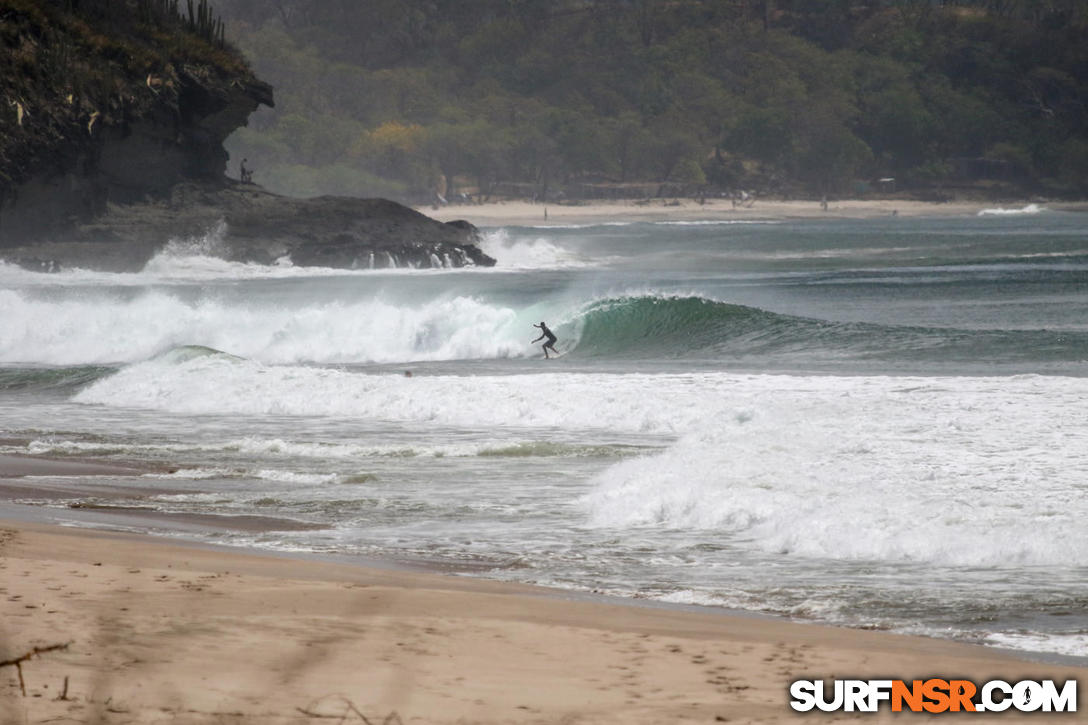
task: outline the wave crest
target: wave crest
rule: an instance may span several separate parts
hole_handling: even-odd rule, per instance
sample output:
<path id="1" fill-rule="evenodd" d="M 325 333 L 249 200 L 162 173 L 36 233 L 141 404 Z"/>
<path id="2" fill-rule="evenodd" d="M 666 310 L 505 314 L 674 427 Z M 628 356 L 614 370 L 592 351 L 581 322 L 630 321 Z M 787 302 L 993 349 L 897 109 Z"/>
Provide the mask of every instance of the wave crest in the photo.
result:
<path id="1" fill-rule="evenodd" d="M 1005 216 L 1028 215 L 1034 215 L 1046 210 L 1046 207 L 1041 207 L 1037 204 L 1033 203 L 1018 209 L 1012 209 L 999 207 L 980 210 L 977 215 L 980 216 Z"/>
<path id="2" fill-rule="evenodd" d="M 654 358 L 774 359 L 806 365 L 840 361 L 844 359 L 1017 362 L 1023 360 L 1081 361 L 1088 352 L 1088 333 L 1082 331 L 993 329 L 969 330 L 830 321 L 801 317 L 695 296 L 645 294 L 600 299 L 584 305 L 561 330 L 577 340 L 574 350 L 578 357 Z"/>
<path id="3" fill-rule="evenodd" d="M 467 296 L 434 299 L 413 304 L 388 302 L 380 297 L 345 302 L 310 300 L 293 305 L 215 297 L 190 298 L 170 291 L 151 291 L 136 295 L 98 295 L 53 299 L 22 291 L 0 290 L 0 305 L 12 324 L 0 326 L 0 362 L 64 365 L 138 362 L 192 342 L 269 363 L 315 362 L 320 363 L 402 362 L 513 357 L 526 353 L 528 323 L 520 324 L 515 310 Z"/>

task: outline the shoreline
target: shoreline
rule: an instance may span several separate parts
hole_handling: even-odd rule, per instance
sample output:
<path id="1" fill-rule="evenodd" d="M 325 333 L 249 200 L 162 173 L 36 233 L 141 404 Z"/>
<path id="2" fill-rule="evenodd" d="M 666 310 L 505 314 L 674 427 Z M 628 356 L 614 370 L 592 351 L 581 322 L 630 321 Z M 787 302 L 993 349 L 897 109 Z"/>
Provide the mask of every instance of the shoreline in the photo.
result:
<path id="1" fill-rule="evenodd" d="M 805 627 L 811 626 L 846 632 L 870 631 L 895 637 L 907 637 L 932 642 L 944 642 L 967 647 L 1028 663 L 1083 668 L 1088 672 L 1088 655 L 1080 656 L 1044 651 L 1022 650 L 924 634 L 909 634 L 887 629 L 870 629 L 803 619 L 794 619 L 782 614 L 731 608 L 727 606 L 677 602 L 658 599 L 544 585 L 519 581 L 472 576 L 479 571 L 490 571 L 494 567 L 416 558 L 400 558 L 344 553 L 267 549 L 251 545 L 216 543 L 194 538 L 186 538 L 186 534 L 216 533 L 239 516 L 185 514 L 175 518 L 171 527 L 157 530 L 146 529 L 139 515 L 130 517 L 123 509 L 116 509 L 117 517 L 61 520 L 42 513 L 40 507 L 0 501 L 0 530 L 25 528 L 59 532 L 78 532 L 145 539 L 163 544 L 232 556 L 252 557 L 281 561 L 286 566 L 326 565 L 373 573 L 413 574 L 441 579 L 447 587 L 475 589 L 473 582 L 510 589 L 527 596 L 571 602 L 595 603 L 609 606 L 725 617 L 740 620 L 749 619 Z M 254 526 L 247 530 L 255 532 L 283 529 Z M 260 517 L 248 517 L 273 524 L 280 520 Z M 214 518 L 222 519 L 218 525 L 207 521 Z"/>
<path id="2" fill-rule="evenodd" d="M 303 563 L 313 562 L 372 570 L 415 573 L 426 576 L 457 577 L 494 569 L 494 565 L 444 560 L 266 548 L 253 544 L 218 544 L 207 540 L 228 532 L 260 535 L 264 533 L 328 529 L 326 525 L 290 518 L 247 514 L 171 513 L 129 502 L 132 496 L 164 494 L 160 487 L 137 488 L 130 485 L 114 485 L 114 476 L 136 476 L 160 470 L 158 466 L 126 462 L 116 464 L 89 457 L 61 458 L 14 453 L 0 454 L 0 527 L 39 527 L 127 535 L 233 555 L 267 557 Z M 542 596 L 603 603 L 615 606 L 715 613 L 724 617 L 755 618 L 801 626 L 829 627 L 838 630 L 863 632 L 861 628 L 812 620 L 794 620 L 785 615 L 711 605 L 687 604 L 579 589 L 569 589 L 480 576 L 473 581 L 527 588 Z M 912 635 L 922 639 L 959 644 L 1038 663 L 1088 667 L 1088 655 L 1080 657 L 1052 652 L 1001 648 L 930 635 Z M 20 502 L 45 492 L 53 501 L 75 501 L 62 508 Z M 102 501 L 85 505 L 77 501 L 90 495 Z M 898 636 L 894 630 L 879 630 Z"/>
<path id="3" fill-rule="evenodd" d="M 123 713 L 126 722 L 155 722 L 172 713 L 183 722 L 216 722 L 227 713 L 234 723 L 309 721 L 298 710 L 329 717 L 347 713 L 347 702 L 376 722 L 395 710 L 404 722 L 699 722 L 741 718 L 778 723 L 806 716 L 788 709 L 788 683 L 796 678 L 961 676 L 974 681 L 1084 677 L 1086 668 L 1032 662 L 1015 653 L 950 641 L 702 610 L 606 601 L 528 585 L 212 547 L 150 536 L 0 519 L 0 643 L 0 661 L 37 647 L 73 642 L 67 650 L 45 654 L 23 665 L 28 697 L 21 697 L 12 667 L 0 674 L 5 710 L 26 713 L 28 721 L 66 717 L 82 721 Z M 54 699 L 68 677 L 67 700 Z"/>
<path id="4" fill-rule="evenodd" d="M 710 198 L 703 205 L 691 199 L 678 200 L 656 199 L 651 200 L 595 201 L 583 203 L 534 203 L 526 201 L 495 201 L 482 204 L 449 204 L 441 207 L 417 206 L 416 211 L 443 222 L 464 219 L 479 227 L 510 226 L 553 226 L 626 222 L 698 221 L 735 222 L 784 221 L 795 219 L 867 219 L 897 216 L 907 218 L 962 216 L 977 216 L 980 211 L 991 209 L 1021 210 L 1033 204 L 1042 209 L 1054 211 L 1088 212 L 1088 201 L 1047 203 L 1027 201 L 1011 202 L 978 202 L 974 201 L 928 202 L 888 199 L 828 201 L 828 210 L 821 210 L 819 200 L 789 200 L 757 199 L 751 207 L 733 207 L 731 200 Z"/>
<path id="5" fill-rule="evenodd" d="M 941 639 L 793 621 L 769 615 L 631 599 L 466 576 L 418 563 L 238 548 L 175 538 L 135 526 L 128 512 L 117 512 L 110 524 L 88 519 L 65 526 L 32 508 L 10 502 L 0 508 L 0 662 L 41 647 L 71 643 L 66 650 L 48 652 L 23 664 L 27 696 L 21 696 L 14 668 L 0 668 L 0 708 L 29 722 L 56 719 L 96 722 L 170 722 L 294 723 L 359 711 L 376 723 L 395 711 L 405 723 L 579 722 L 606 723 L 702 722 L 741 719 L 775 723 L 806 717 L 789 709 L 787 692 L 791 680 L 832 677 L 965 678 L 973 681 L 1083 678 L 1088 672 L 1082 661 Z M 12 491 L 27 486 L 26 475 L 92 475 L 105 484 L 120 471 L 104 473 L 101 462 L 42 459 L 0 455 L 0 476 Z"/>

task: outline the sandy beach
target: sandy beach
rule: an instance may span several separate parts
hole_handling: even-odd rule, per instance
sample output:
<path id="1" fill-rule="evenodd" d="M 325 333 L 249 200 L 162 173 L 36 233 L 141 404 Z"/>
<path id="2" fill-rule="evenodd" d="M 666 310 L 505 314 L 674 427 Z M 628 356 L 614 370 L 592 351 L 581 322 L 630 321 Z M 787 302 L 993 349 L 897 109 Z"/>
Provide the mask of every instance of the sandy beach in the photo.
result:
<path id="1" fill-rule="evenodd" d="M 331 716 L 379 722 L 395 711 L 403 722 L 440 723 L 561 722 L 566 723 L 777 722 L 799 717 L 788 709 L 787 684 L 798 677 L 861 676 L 956 676 L 974 680 L 1077 677 L 1085 671 L 1017 660 L 995 651 L 943 641 L 788 623 L 779 620 L 584 600 L 553 591 L 470 579 L 215 550 L 124 534 L 6 522 L 0 525 L 3 661 L 38 648 L 68 643 L 66 650 L 45 653 L 23 664 L 26 696 L 21 696 L 15 667 L 3 668 L 3 722 L 267 723 L 308 722 Z"/>
<path id="2" fill-rule="evenodd" d="M 674 220 L 707 221 L 780 220 L 798 218 L 851 218 L 960 216 L 973 216 L 986 209 L 1022 209 L 1033 203 L 1029 201 L 1007 203 L 964 201 L 941 203 L 886 199 L 880 200 L 830 200 L 827 211 L 822 210 L 818 200 L 757 200 L 750 206 L 735 206 L 728 199 L 708 199 L 703 205 L 692 199 L 673 200 L 655 199 L 644 201 L 591 202 L 574 204 L 543 204 L 524 201 L 506 201 L 474 205 L 452 204 L 441 207 L 417 207 L 418 211 L 441 221 L 465 219 L 478 226 L 588 224 L 628 221 L 647 222 Z M 1075 211 L 1088 210 L 1088 203 L 1081 202 L 1037 203 L 1040 208 Z"/>
<path id="3" fill-rule="evenodd" d="M 796 678 L 950 676 L 974 680 L 1068 679 L 1084 675 L 1084 669 L 1030 662 L 998 651 L 953 642 L 725 614 L 717 610 L 650 605 L 386 566 L 365 566 L 190 545 L 142 535 L 30 523 L 10 518 L 0 522 L 0 661 L 15 660 L 37 648 L 61 647 L 21 662 L 25 696 L 14 665 L 1 668 L 0 723 L 296 723 L 326 721 L 448 723 L 574 723 L 781 722 L 802 717 L 788 709 L 788 684 Z M 42 473 L 51 463 L 4 457 L 1 474 L 10 479 Z M 80 467 L 72 463 L 56 469 L 70 474 Z M 1013 723 L 1017 715 L 994 718 Z"/>

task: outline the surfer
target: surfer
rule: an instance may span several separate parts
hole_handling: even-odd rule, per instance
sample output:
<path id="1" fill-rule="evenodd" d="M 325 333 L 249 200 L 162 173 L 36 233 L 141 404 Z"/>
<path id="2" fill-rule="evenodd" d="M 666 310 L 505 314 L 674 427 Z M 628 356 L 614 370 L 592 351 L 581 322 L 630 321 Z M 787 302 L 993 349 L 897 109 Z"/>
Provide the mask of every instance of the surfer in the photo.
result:
<path id="1" fill-rule="evenodd" d="M 554 344 L 558 339 L 546 325 L 543 320 L 539 325 L 533 325 L 533 327 L 539 328 L 542 332 L 541 336 L 532 341 L 534 343 L 546 338 L 547 340 L 542 347 L 546 358 L 549 357 L 548 352 L 549 348 L 558 355 L 558 352 L 554 346 Z"/>

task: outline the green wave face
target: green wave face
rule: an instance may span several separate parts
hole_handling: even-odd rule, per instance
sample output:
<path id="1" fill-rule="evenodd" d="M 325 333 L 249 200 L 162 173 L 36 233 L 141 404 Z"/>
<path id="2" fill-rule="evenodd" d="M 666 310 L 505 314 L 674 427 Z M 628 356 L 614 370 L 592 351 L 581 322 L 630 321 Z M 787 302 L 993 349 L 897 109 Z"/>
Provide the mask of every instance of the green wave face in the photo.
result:
<path id="1" fill-rule="evenodd" d="M 570 325 L 580 330 L 572 352 L 576 357 L 645 359 L 678 358 L 779 358 L 797 360 L 871 359 L 876 360 L 971 362 L 1078 361 L 1088 358 L 1088 333 L 1080 331 L 1028 330 L 971 330 L 826 321 L 788 315 L 694 296 L 674 297 L 647 295 L 604 299 L 590 303 L 581 310 Z"/>
<path id="2" fill-rule="evenodd" d="M 672 297 L 640 296 L 607 299 L 591 303 L 580 313 L 581 335 L 575 349 L 579 356 L 592 357 L 630 356 L 635 357 L 678 357 L 727 352 L 729 348 L 746 349 L 784 343 L 799 336 L 816 335 L 831 324 L 773 313 L 755 308 L 696 297 Z"/>
<path id="3" fill-rule="evenodd" d="M 487 448 L 480 451 L 479 456 L 486 457 L 528 458 L 535 457 L 588 457 L 611 458 L 641 455 L 649 449 L 628 445 L 587 445 L 545 441 L 520 442 L 507 446 Z"/>
<path id="4" fill-rule="evenodd" d="M 118 371 L 119 367 L 106 365 L 79 365 L 63 367 L 28 367 L 22 366 L 0 367 L 0 391 L 10 392 L 43 391 L 73 392 Z M 181 364 L 194 359 L 209 357 L 220 357 L 233 360 L 242 360 L 236 356 L 209 347 L 197 345 L 186 345 L 173 348 L 157 355 L 151 359 L 171 364 Z"/>
<path id="5" fill-rule="evenodd" d="M 184 345 L 173 348 L 154 357 L 155 361 L 177 364 L 185 363 L 191 360 L 207 357 L 221 357 L 238 360 L 243 359 L 234 355 L 209 347 L 201 345 Z"/>
<path id="6" fill-rule="evenodd" d="M 107 376 L 116 371 L 115 367 L 94 365 L 57 368 L 25 367 L 0 367 L 0 391 L 25 391 L 72 390 Z"/>

